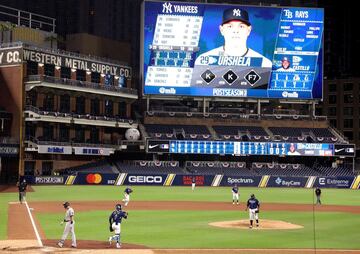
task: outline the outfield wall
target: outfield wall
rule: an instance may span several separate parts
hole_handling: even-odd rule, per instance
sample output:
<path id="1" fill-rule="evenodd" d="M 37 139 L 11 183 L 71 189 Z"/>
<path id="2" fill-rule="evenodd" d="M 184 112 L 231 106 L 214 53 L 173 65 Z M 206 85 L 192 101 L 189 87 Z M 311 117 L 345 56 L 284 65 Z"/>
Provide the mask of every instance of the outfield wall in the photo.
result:
<path id="1" fill-rule="evenodd" d="M 360 181 L 360 175 L 356 176 L 321 177 L 314 176 L 302 177 L 268 176 L 270 175 L 258 176 L 245 176 L 211 175 L 196 175 L 196 186 L 231 186 L 236 184 L 240 187 L 259 187 L 263 188 L 268 187 L 310 188 L 316 187 L 327 188 L 344 188 L 359 189 Z M 75 175 L 61 176 L 26 176 L 27 181 L 31 184 L 41 185 L 44 184 L 49 185 L 53 184 L 64 185 L 141 185 L 164 186 L 190 186 L 192 182 L 192 175 L 168 174 L 130 174 L 126 173 L 114 174 L 90 173 L 79 173 Z"/>

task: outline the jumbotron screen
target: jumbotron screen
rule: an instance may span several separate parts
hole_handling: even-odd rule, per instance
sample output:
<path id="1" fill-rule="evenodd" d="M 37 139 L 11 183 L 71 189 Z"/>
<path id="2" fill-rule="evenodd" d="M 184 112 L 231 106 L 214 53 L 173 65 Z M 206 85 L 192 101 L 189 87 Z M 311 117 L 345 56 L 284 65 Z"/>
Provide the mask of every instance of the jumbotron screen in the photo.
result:
<path id="1" fill-rule="evenodd" d="M 290 7 L 283 8 L 179 2 L 166 2 L 144 1 L 143 6 L 143 29 L 142 40 L 143 46 L 142 63 L 143 95 L 167 95 L 220 97 L 306 99 L 322 99 L 322 42 L 324 13 L 323 9 L 312 8 Z"/>

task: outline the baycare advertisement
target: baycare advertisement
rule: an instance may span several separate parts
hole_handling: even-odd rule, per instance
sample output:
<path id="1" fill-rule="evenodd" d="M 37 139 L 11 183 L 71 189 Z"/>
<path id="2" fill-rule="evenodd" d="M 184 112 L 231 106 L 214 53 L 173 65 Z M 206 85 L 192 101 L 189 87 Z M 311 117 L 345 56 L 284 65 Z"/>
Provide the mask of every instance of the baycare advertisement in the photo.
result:
<path id="1" fill-rule="evenodd" d="M 143 5 L 142 44 L 143 42 L 142 67 L 143 91 L 144 95 L 170 95 L 218 97 L 271 98 L 296 99 L 322 99 L 322 41 L 324 13 L 323 9 L 293 7 L 281 8 L 216 4 L 145 1 Z"/>

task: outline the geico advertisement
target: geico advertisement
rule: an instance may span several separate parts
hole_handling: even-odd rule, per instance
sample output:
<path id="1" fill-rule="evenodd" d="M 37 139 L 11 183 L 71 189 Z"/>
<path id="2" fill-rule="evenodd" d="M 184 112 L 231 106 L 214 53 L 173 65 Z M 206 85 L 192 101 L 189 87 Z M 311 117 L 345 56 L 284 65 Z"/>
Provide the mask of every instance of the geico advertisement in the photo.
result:
<path id="1" fill-rule="evenodd" d="M 129 185 L 137 184 L 142 185 L 140 184 L 153 185 L 163 185 L 164 182 L 167 176 L 168 175 L 128 175 L 126 179 L 125 180 L 124 184 L 131 184 Z"/>

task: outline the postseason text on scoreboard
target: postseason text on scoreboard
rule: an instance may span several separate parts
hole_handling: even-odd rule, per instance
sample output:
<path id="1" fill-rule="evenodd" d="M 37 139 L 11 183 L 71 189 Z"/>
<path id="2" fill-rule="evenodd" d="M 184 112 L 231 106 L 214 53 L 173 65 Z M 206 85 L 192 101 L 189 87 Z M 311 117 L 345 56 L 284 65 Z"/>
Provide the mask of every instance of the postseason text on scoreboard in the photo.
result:
<path id="1" fill-rule="evenodd" d="M 143 6 L 143 56 L 142 71 L 144 95 L 168 95 L 214 97 L 272 98 L 295 99 L 322 99 L 322 50 L 324 9 L 293 7 L 282 8 L 179 2 L 166 2 L 144 1 Z M 247 12 L 251 30 L 246 43 L 248 51 L 260 53 L 257 55 L 218 55 L 210 52 L 226 43 L 220 29 L 225 11 L 233 8 L 234 14 Z M 291 67 L 283 71 L 282 64 L 286 59 Z M 264 65 L 262 59 L 266 59 L 269 64 Z"/>

